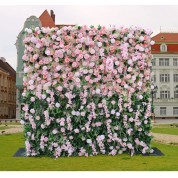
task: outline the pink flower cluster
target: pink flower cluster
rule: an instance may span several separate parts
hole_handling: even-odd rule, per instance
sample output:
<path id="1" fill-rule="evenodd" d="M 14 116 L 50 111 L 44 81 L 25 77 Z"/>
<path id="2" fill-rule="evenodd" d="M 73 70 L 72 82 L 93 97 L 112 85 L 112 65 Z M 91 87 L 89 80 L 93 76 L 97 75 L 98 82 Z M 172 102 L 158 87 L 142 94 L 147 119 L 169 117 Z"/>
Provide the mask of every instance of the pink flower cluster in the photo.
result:
<path id="1" fill-rule="evenodd" d="M 122 27 L 118 28 L 94 27 L 80 26 L 60 28 L 36 28 L 32 30 L 27 29 L 26 36 L 24 40 L 25 48 L 23 59 L 24 61 L 24 73 L 23 84 L 25 88 L 23 95 L 24 99 L 23 118 L 24 124 L 30 134 L 26 134 L 26 140 L 27 154 L 33 156 L 41 154 L 46 154 L 58 157 L 64 155 L 72 155 L 87 156 L 99 154 L 106 154 L 115 155 L 127 151 L 132 154 L 137 151 L 145 153 L 151 151 L 150 142 L 152 137 L 150 133 L 151 100 L 149 95 L 151 86 L 150 71 L 152 57 L 150 53 L 152 41 L 150 36 L 151 31 L 136 27 L 126 28 Z M 30 138 L 32 134 L 35 139 Z"/>

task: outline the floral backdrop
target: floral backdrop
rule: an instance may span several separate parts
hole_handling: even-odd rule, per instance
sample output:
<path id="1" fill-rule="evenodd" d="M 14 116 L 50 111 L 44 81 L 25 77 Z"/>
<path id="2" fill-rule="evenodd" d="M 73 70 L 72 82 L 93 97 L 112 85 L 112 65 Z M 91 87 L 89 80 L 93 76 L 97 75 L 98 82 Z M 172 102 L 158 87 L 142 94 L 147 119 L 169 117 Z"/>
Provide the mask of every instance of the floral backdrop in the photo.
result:
<path id="1" fill-rule="evenodd" d="M 131 154 L 152 152 L 150 143 L 152 138 L 151 131 L 151 98 L 150 94 L 151 88 L 151 57 L 150 50 L 153 43 L 150 36 L 152 31 L 136 27 L 127 28 L 123 27 L 116 28 L 116 27 L 107 28 L 103 26 L 93 27 L 95 26 L 66 26 L 60 29 L 58 28 L 44 28 L 26 29 L 24 40 L 25 48 L 23 59 L 24 63 L 24 73 L 23 84 L 24 86 L 23 97 L 22 118 L 21 122 L 24 126 L 26 151 L 28 156 L 46 155 L 55 157 L 64 156 L 88 156 L 100 154 L 116 155 L 125 152 Z"/>

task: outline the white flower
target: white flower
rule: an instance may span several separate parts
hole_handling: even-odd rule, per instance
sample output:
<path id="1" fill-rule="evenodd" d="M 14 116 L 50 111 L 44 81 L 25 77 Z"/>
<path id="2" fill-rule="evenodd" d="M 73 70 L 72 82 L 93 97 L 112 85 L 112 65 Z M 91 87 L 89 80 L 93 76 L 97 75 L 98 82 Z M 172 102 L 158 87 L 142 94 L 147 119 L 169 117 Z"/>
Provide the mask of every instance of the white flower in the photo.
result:
<path id="1" fill-rule="evenodd" d="M 102 45 L 102 43 L 100 42 L 98 42 L 98 47 L 101 47 Z"/>
<path id="2" fill-rule="evenodd" d="M 59 105 L 61 104 L 57 103 L 54 105 L 58 108 L 61 106 Z"/>
<path id="3" fill-rule="evenodd" d="M 142 82 L 140 80 L 138 83 L 138 86 L 142 87 L 140 86 L 142 86 Z"/>
<path id="4" fill-rule="evenodd" d="M 75 74 L 76 77 L 79 77 L 80 75 L 79 71 L 78 73 L 77 71 Z"/>
<path id="5" fill-rule="evenodd" d="M 50 50 L 46 50 L 45 53 L 46 55 L 50 55 L 51 54 Z"/>
<path id="6" fill-rule="evenodd" d="M 116 112 L 116 116 L 120 116 L 120 113 L 118 112 Z"/>
<path id="7" fill-rule="evenodd" d="M 36 46 L 36 48 L 39 48 L 37 49 L 41 48 L 41 44 L 39 43 L 37 43 Z"/>
<path id="8" fill-rule="evenodd" d="M 119 65 L 119 61 L 115 61 L 115 65 L 118 66 Z"/>
<path id="9" fill-rule="evenodd" d="M 105 136 L 104 135 L 100 135 L 100 139 L 103 140 L 104 140 Z"/>
<path id="10" fill-rule="evenodd" d="M 58 30 L 57 33 L 57 35 L 60 35 L 61 34 L 61 30 Z"/>
<path id="11" fill-rule="evenodd" d="M 61 70 L 62 66 L 58 65 L 57 67 L 56 65 L 56 69 L 57 71 Z"/>
<path id="12" fill-rule="evenodd" d="M 128 38 L 132 38 L 133 36 L 130 32 L 127 36 Z"/>
<path id="13" fill-rule="evenodd" d="M 46 94 L 42 94 L 42 99 L 45 99 L 46 98 Z"/>
<path id="14" fill-rule="evenodd" d="M 100 89 L 96 89 L 96 94 L 100 94 Z"/>
<path id="15" fill-rule="evenodd" d="M 54 134 L 58 133 L 57 129 L 55 129 L 51 132 Z"/>
<path id="16" fill-rule="evenodd" d="M 29 72 L 29 68 L 27 67 L 24 68 L 24 73 L 28 73 Z"/>
<path id="17" fill-rule="evenodd" d="M 87 139 L 87 142 L 88 144 L 92 143 L 91 139 Z"/>
<path id="18" fill-rule="evenodd" d="M 56 39 L 56 35 L 52 35 L 51 39 L 52 38 L 54 41 Z"/>
<path id="19" fill-rule="evenodd" d="M 34 109 L 30 109 L 30 113 L 34 114 L 35 112 L 35 110 Z"/>
<path id="20" fill-rule="evenodd" d="M 140 99 L 143 99 L 143 96 L 142 95 L 138 95 L 139 100 Z"/>
<path id="21" fill-rule="evenodd" d="M 131 59 L 129 59 L 128 62 L 129 65 L 133 63 Z"/>
<path id="22" fill-rule="evenodd" d="M 140 36 L 139 39 L 139 41 L 142 41 L 140 42 L 144 41 L 144 37 L 142 36 Z"/>
<path id="23" fill-rule="evenodd" d="M 30 33 L 28 34 L 32 33 L 32 30 L 31 29 L 27 29 L 27 33 Z"/>
<path id="24" fill-rule="evenodd" d="M 20 120 L 20 124 L 24 125 L 26 123 L 22 120 Z"/>
<path id="25" fill-rule="evenodd" d="M 111 43 L 114 44 L 115 43 L 115 39 L 111 39 Z"/>
<path id="26" fill-rule="evenodd" d="M 155 41 L 151 41 L 150 44 L 153 45 L 155 44 Z"/>
<path id="27" fill-rule="evenodd" d="M 38 116 L 36 116 L 36 120 L 40 120 L 40 117 Z"/>
<path id="28" fill-rule="evenodd" d="M 151 85 L 151 89 L 153 90 L 154 89 L 154 85 Z"/>
<path id="29" fill-rule="evenodd" d="M 29 83 L 29 85 L 33 85 L 34 84 L 34 80 L 30 80 Z"/>
<path id="30" fill-rule="evenodd" d="M 76 111 L 73 110 L 71 113 L 72 115 L 76 115 Z"/>
<path id="31" fill-rule="evenodd" d="M 142 51 L 140 52 L 144 51 L 144 48 L 140 46 L 139 49 L 139 51 Z"/>
<path id="32" fill-rule="evenodd" d="M 80 112 L 78 111 L 76 111 L 76 116 L 80 116 Z"/>
<path id="33" fill-rule="evenodd" d="M 128 87 L 127 83 L 126 85 L 125 83 L 124 88 L 127 89 Z"/>
<path id="34" fill-rule="evenodd" d="M 115 110 L 113 108 L 111 111 L 111 114 L 115 114 Z"/>
<path id="35" fill-rule="evenodd" d="M 35 100 L 34 96 L 33 98 L 32 96 L 30 100 L 32 101 L 30 102 L 32 102 L 36 101 Z"/>

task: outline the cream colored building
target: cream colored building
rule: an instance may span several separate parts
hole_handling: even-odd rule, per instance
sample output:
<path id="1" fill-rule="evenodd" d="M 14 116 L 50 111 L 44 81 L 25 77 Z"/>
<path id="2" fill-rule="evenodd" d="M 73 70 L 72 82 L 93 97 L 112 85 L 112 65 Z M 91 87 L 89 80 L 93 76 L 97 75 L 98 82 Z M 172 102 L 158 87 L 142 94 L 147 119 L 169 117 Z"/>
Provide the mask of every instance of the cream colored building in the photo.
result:
<path id="1" fill-rule="evenodd" d="M 1 57 L 0 58 L 0 119 L 15 119 L 16 113 L 16 84 L 16 73 L 14 69 L 6 62 L 5 58 Z"/>
<path id="2" fill-rule="evenodd" d="M 155 41 L 155 45 L 152 46 L 152 55 L 153 53 L 152 68 L 153 74 L 152 78 L 154 83 L 158 88 L 157 92 L 154 95 L 154 102 L 155 108 L 154 110 L 156 118 L 177 118 L 178 120 L 178 33 L 160 33 L 152 38 Z"/>

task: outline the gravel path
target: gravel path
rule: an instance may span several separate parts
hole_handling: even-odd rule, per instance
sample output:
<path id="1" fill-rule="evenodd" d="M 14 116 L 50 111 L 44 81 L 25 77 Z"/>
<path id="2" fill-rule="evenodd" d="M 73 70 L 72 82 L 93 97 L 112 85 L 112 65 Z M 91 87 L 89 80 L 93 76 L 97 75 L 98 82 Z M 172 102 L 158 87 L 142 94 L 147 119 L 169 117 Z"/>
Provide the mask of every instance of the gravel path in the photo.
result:
<path id="1" fill-rule="evenodd" d="M 21 125 L 10 125 L 12 126 L 9 126 L 13 128 L 3 129 L 5 130 L 0 130 L 0 135 L 9 134 L 17 133 L 22 132 L 23 132 L 23 126 Z"/>
<path id="2" fill-rule="evenodd" d="M 152 139 L 158 142 L 160 142 L 166 144 L 178 144 L 178 136 L 176 135 L 161 134 L 157 133 L 153 133 L 154 139 Z"/>

